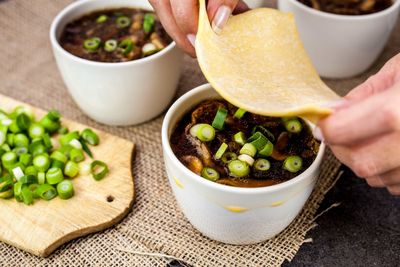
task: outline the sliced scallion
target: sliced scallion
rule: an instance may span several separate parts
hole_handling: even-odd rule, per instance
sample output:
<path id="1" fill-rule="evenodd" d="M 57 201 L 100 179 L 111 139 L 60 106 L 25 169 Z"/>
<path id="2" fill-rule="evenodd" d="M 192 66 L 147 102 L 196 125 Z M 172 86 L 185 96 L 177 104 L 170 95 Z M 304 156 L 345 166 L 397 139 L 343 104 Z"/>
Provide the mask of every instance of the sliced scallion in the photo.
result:
<path id="1" fill-rule="evenodd" d="M 260 171 L 266 171 L 270 169 L 270 162 L 266 159 L 265 159 L 259 158 L 261 159 L 257 159 L 254 164 L 254 169 Z"/>
<path id="2" fill-rule="evenodd" d="M 215 137 L 215 131 L 213 127 L 211 125 L 207 124 L 201 124 L 201 126 L 197 129 L 196 136 L 198 139 L 204 142 L 208 142 L 213 140 Z"/>
<path id="3" fill-rule="evenodd" d="M 273 151 L 273 146 L 274 148 L 273 143 L 268 140 L 264 147 L 260 150 L 258 152 L 259 155 L 262 156 L 267 157 L 271 155 Z"/>
<path id="4" fill-rule="evenodd" d="M 117 42 L 117 41 L 118 40 L 111 39 L 107 40 L 104 44 L 104 50 L 108 52 L 111 52 L 115 51 L 118 45 Z"/>
<path id="5" fill-rule="evenodd" d="M 64 180 L 57 184 L 57 190 L 58 196 L 62 199 L 67 199 L 71 198 L 74 194 L 74 190 L 72 182 L 68 180 Z"/>
<path id="6" fill-rule="evenodd" d="M 233 152 L 228 152 L 224 153 L 224 154 L 221 159 L 223 162 L 227 164 L 228 163 L 233 160 L 237 159 L 237 155 Z"/>
<path id="7" fill-rule="evenodd" d="M 234 117 L 240 119 L 244 116 L 247 111 L 241 108 L 240 108 L 234 113 Z"/>
<path id="8" fill-rule="evenodd" d="M 256 155 L 257 151 L 256 147 L 252 144 L 250 143 L 246 143 L 240 150 L 240 154 L 246 154 L 252 157 L 254 157 Z"/>
<path id="9" fill-rule="evenodd" d="M 133 50 L 134 46 L 134 44 L 132 40 L 130 39 L 124 39 L 123 42 L 122 40 L 118 46 L 122 51 L 122 54 L 126 56 L 127 55 Z"/>
<path id="10" fill-rule="evenodd" d="M 108 16 L 103 14 L 104 15 L 100 15 L 96 20 L 96 24 L 97 22 L 98 24 L 106 22 L 108 18 Z"/>
<path id="11" fill-rule="evenodd" d="M 102 179 L 108 174 L 109 170 L 107 164 L 99 160 L 96 160 L 91 163 L 90 167 L 93 178 L 98 181 Z"/>
<path id="12" fill-rule="evenodd" d="M 239 144 L 242 145 L 246 144 L 245 143 L 245 134 L 243 132 L 239 132 L 235 134 L 234 137 L 234 141 Z"/>
<path id="13" fill-rule="evenodd" d="M 288 171 L 294 173 L 300 171 L 302 167 L 303 163 L 302 158 L 298 156 L 288 156 L 283 163 L 283 168 Z"/>
<path id="14" fill-rule="evenodd" d="M 234 160 L 230 162 L 229 161 L 228 168 L 231 176 L 238 177 L 243 177 L 248 175 L 250 171 L 249 165 L 247 163 L 240 160 Z"/>
<path id="15" fill-rule="evenodd" d="M 224 126 L 225 120 L 227 116 L 228 112 L 227 109 L 220 107 L 217 112 L 212 123 L 212 125 L 215 129 L 222 130 Z"/>
<path id="16" fill-rule="evenodd" d="M 254 159 L 250 156 L 246 154 L 242 154 L 238 156 L 238 160 L 240 160 L 247 163 L 250 167 L 251 166 L 254 164 Z"/>
<path id="17" fill-rule="evenodd" d="M 116 19 L 116 23 L 118 28 L 124 28 L 128 27 L 131 23 L 131 19 L 126 16 L 121 16 Z"/>
<path id="18" fill-rule="evenodd" d="M 226 143 L 222 143 L 221 145 L 215 154 L 215 159 L 220 159 L 223 155 L 228 147 L 228 145 Z"/>
<path id="19" fill-rule="evenodd" d="M 217 181 L 220 177 L 219 173 L 215 169 L 208 167 L 204 167 L 201 172 L 201 175 L 202 177 L 212 181 Z"/>
<path id="20" fill-rule="evenodd" d="M 90 38 L 85 40 L 83 44 L 84 49 L 88 51 L 89 52 L 95 52 L 99 48 L 101 41 L 101 39 L 97 37 L 93 37 L 95 38 Z"/>
<path id="21" fill-rule="evenodd" d="M 154 15 L 150 13 L 148 13 L 144 15 L 143 24 L 143 29 L 145 33 L 150 33 L 154 27 L 155 19 Z"/>
<path id="22" fill-rule="evenodd" d="M 302 128 L 302 125 L 298 118 L 292 118 L 284 120 L 283 119 L 283 123 L 287 131 L 293 133 L 297 133 L 301 132 Z"/>
<path id="23" fill-rule="evenodd" d="M 61 169 L 56 167 L 53 167 L 49 169 L 46 174 L 46 180 L 48 184 L 52 185 L 57 184 L 63 180 L 64 178 L 63 174 Z"/>
<path id="24" fill-rule="evenodd" d="M 72 161 L 68 161 L 65 166 L 64 170 L 64 174 L 67 176 L 72 178 L 78 175 L 79 171 L 79 167 L 78 164 Z"/>
<path id="25" fill-rule="evenodd" d="M 36 195 L 37 195 L 41 198 L 45 200 L 50 200 L 57 196 L 57 192 L 55 188 L 52 186 L 48 184 L 41 184 L 36 190 Z"/>

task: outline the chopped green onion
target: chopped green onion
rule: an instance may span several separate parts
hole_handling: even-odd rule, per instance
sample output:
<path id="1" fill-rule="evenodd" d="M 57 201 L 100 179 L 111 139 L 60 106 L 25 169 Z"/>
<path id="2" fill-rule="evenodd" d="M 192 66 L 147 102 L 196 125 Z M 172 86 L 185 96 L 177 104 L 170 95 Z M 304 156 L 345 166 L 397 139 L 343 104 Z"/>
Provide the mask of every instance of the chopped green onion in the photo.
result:
<path id="1" fill-rule="evenodd" d="M 47 149 L 51 149 L 53 147 L 51 139 L 48 133 L 46 133 L 42 135 L 42 139 L 44 144 Z"/>
<path id="2" fill-rule="evenodd" d="M 67 156 L 66 156 L 61 152 L 57 150 L 55 151 L 51 154 L 50 158 L 53 159 L 60 161 L 64 163 L 66 163 L 68 160 Z"/>
<path id="3" fill-rule="evenodd" d="M 100 23 L 98 24 L 106 22 L 108 18 L 108 16 L 103 14 L 104 15 L 100 15 L 96 20 L 96 23 Z"/>
<path id="4" fill-rule="evenodd" d="M 79 132 L 77 131 L 72 131 L 74 132 L 70 132 L 64 135 L 60 136 L 59 141 L 62 146 L 64 146 L 69 145 L 70 141 L 74 139 L 79 139 Z"/>
<path id="5" fill-rule="evenodd" d="M 240 108 L 234 113 L 234 117 L 240 119 L 242 118 L 247 111 L 241 108 Z"/>
<path id="6" fill-rule="evenodd" d="M 19 133 L 14 135 L 14 146 L 17 147 L 28 147 L 29 145 L 29 139 L 25 134 Z"/>
<path id="7" fill-rule="evenodd" d="M 275 138 L 273 134 L 267 129 L 263 126 L 258 125 L 256 126 L 252 129 L 251 135 L 253 135 L 257 132 L 261 132 L 266 138 L 272 142 L 275 142 Z"/>
<path id="8" fill-rule="evenodd" d="M 79 140 L 75 139 L 74 139 L 70 141 L 69 144 L 70 145 L 75 148 L 78 149 L 82 149 L 82 145 Z"/>
<path id="9" fill-rule="evenodd" d="M 38 174 L 38 170 L 32 165 L 30 166 L 29 166 L 26 168 L 24 173 L 26 174 L 24 175 L 30 175 L 37 176 Z"/>
<path id="10" fill-rule="evenodd" d="M 21 177 L 18 181 L 22 183 L 23 184 L 31 184 L 36 183 L 38 182 L 36 177 L 32 175 L 25 175 Z"/>
<path id="11" fill-rule="evenodd" d="M 39 198 L 39 197 L 36 193 L 36 191 L 39 186 L 39 185 L 35 183 L 33 184 L 28 185 L 28 187 L 32 194 L 33 198 Z"/>
<path id="12" fill-rule="evenodd" d="M 228 168 L 231 176 L 238 177 L 243 177 L 248 175 L 250 171 L 249 165 L 245 162 L 238 160 L 234 160 L 230 162 L 229 161 Z"/>
<path id="13" fill-rule="evenodd" d="M 4 153 L 1 159 L 2 162 L 5 167 L 11 166 L 17 162 L 17 158 L 18 158 L 16 153 L 12 151 L 10 151 L 5 153 Z"/>
<path id="14" fill-rule="evenodd" d="M 118 28 L 124 28 L 128 27 L 131 23 L 131 19 L 125 16 L 121 16 L 116 19 L 116 23 Z"/>
<path id="15" fill-rule="evenodd" d="M 49 157 L 45 154 L 42 154 L 35 156 L 33 160 L 33 164 L 35 167 L 39 172 L 43 172 L 47 171 L 50 166 L 51 163 Z"/>
<path id="16" fill-rule="evenodd" d="M 222 130 L 224 126 L 225 120 L 227 116 L 228 112 L 225 108 L 221 108 L 221 106 L 218 110 L 212 123 L 212 125 L 215 129 Z"/>
<path id="17" fill-rule="evenodd" d="M 6 191 L 0 192 L 0 198 L 4 199 L 8 199 L 14 196 L 14 192 L 12 188 Z"/>
<path id="18" fill-rule="evenodd" d="M 288 171 L 294 173 L 300 171 L 302 167 L 302 158 L 298 156 L 290 156 L 286 158 L 283 164 L 283 168 Z"/>
<path id="19" fill-rule="evenodd" d="M 78 164 L 72 161 L 68 161 L 65 166 L 64 170 L 64 174 L 67 176 L 72 178 L 78 175 L 79 171 L 79 167 Z"/>
<path id="20" fill-rule="evenodd" d="M 144 57 L 145 55 L 145 57 L 153 54 L 157 52 L 158 52 L 158 50 L 156 46 L 152 43 L 146 43 L 142 48 L 142 53 Z"/>
<path id="21" fill-rule="evenodd" d="M 302 128 L 302 125 L 298 118 L 290 118 L 292 119 L 283 120 L 283 123 L 287 131 L 293 133 L 297 133 L 301 132 Z"/>
<path id="22" fill-rule="evenodd" d="M 215 159 L 220 159 L 223 155 L 228 147 L 229 146 L 225 143 L 222 143 L 218 150 L 217 151 L 215 155 Z"/>
<path id="23" fill-rule="evenodd" d="M 49 169 L 46 174 L 46 180 L 48 184 L 52 185 L 57 184 L 63 180 L 64 178 L 63 174 L 61 169 L 56 167 L 53 167 Z"/>
<path id="24" fill-rule="evenodd" d="M 58 184 L 57 187 L 57 192 L 60 198 L 63 199 L 67 199 L 71 198 L 74 194 L 74 190 L 72 182 L 68 180 L 64 180 Z"/>
<path id="25" fill-rule="evenodd" d="M 56 110 L 51 110 L 47 113 L 46 117 L 47 116 L 50 120 L 55 122 L 60 120 L 61 116 L 59 112 Z"/>
<path id="26" fill-rule="evenodd" d="M 14 185 L 14 190 L 13 195 L 14 193 L 15 198 L 18 202 L 22 202 L 22 198 L 21 194 L 22 192 L 22 188 L 23 184 L 19 182 L 16 182 Z"/>
<path id="27" fill-rule="evenodd" d="M 34 117 L 34 115 L 32 109 L 28 107 L 24 106 L 19 106 L 15 107 L 13 112 L 11 112 L 17 116 L 21 114 L 24 114 L 28 116 L 31 121 Z"/>
<path id="28" fill-rule="evenodd" d="M 32 161 L 32 155 L 28 153 L 24 153 L 19 156 L 19 162 L 20 162 L 26 166 L 27 166 L 31 165 Z"/>
<path id="29" fill-rule="evenodd" d="M 16 147 L 12 150 L 18 155 L 16 156 L 20 156 L 20 155 L 28 152 L 28 148 L 24 147 Z"/>
<path id="30" fill-rule="evenodd" d="M 48 184 L 41 184 L 36 190 L 36 195 L 37 195 L 41 198 L 45 200 L 50 200 L 57 196 L 57 192 L 55 188 L 52 186 Z"/>
<path id="31" fill-rule="evenodd" d="M 148 13 L 144 15 L 143 25 L 143 29 L 145 33 L 150 33 L 152 30 L 155 22 L 155 18 L 153 14 L 149 13 Z"/>
<path id="32" fill-rule="evenodd" d="M 272 143 L 268 140 L 266 145 L 260 150 L 259 150 L 258 154 L 262 156 L 267 157 L 271 155 L 273 151 L 273 147 L 274 147 Z"/>
<path id="33" fill-rule="evenodd" d="M 13 146 L 14 146 L 14 138 L 15 134 L 11 133 L 8 133 L 6 136 L 6 140 L 8 144 L 8 145 Z"/>
<path id="34" fill-rule="evenodd" d="M 13 120 L 9 126 L 9 130 L 13 133 L 17 133 L 21 132 L 21 130 L 18 125 L 16 121 L 17 120 Z"/>
<path id="35" fill-rule="evenodd" d="M 252 166 L 254 163 L 254 159 L 250 156 L 246 154 L 242 154 L 238 156 L 238 159 L 241 161 L 245 162 L 250 166 Z"/>
<path id="36" fill-rule="evenodd" d="M 257 132 L 251 136 L 247 141 L 249 143 L 253 144 L 258 151 L 260 150 L 267 144 L 268 140 L 261 132 Z"/>
<path id="37" fill-rule="evenodd" d="M 197 135 L 196 135 L 198 139 L 204 142 L 208 142 L 213 140 L 215 137 L 215 131 L 213 127 L 211 125 L 207 124 L 203 124 L 198 128 L 197 133 Z"/>
<path id="38" fill-rule="evenodd" d="M 104 45 L 104 50 L 108 52 L 112 52 L 115 51 L 118 45 L 117 42 L 117 40 L 111 39 L 110 39 L 106 41 Z"/>
<path id="39" fill-rule="evenodd" d="M 241 154 L 246 154 L 252 157 L 254 157 L 256 155 L 257 151 L 256 147 L 252 144 L 251 143 L 247 143 L 241 148 L 240 153 Z"/>
<path id="40" fill-rule="evenodd" d="M 32 193 L 27 186 L 23 186 L 22 189 L 21 193 L 22 199 L 24 203 L 24 204 L 29 205 L 33 204 L 33 195 Z"/>
<path id="41" fill-rule="evenodd" d="M 42 154 L 47 153 L 47 149 L 42 140 L 32 142 L 29 146 L 29 152 L 34 156 Z"/>
<path id="42" fill-rule="evenodd" d="M 51 168 L 55 168 L 64 169 L 65 165 L 65 163 L 59 160 L 53 158 L 51 161 Z"/>
<path id="43" fill-rule="evenodd" d="M 20 130 L 21 129 L 23 131 L 28 129 L 30 124 L 31 120 L 25 113 L 20 113 L 16 118 L 16 122 Z"/>
<path id="44" fill-rule="evenodd" d="M 90 38 L 85 40 L 83 44 L 84 49 L 85 49 L 89 52 L 94 52 L 99 48 L 101 41 L 101 39 L 97 37 L 93 37 L 95 38 Z"/>
<path id="45" fill-rule="evenodd" d="M 53 133 L 59 130 L 60 127 L 61 129 L 61 124 L 59 120 L 59 119 L 56 118 L 55 111 L 51 112 L 50 112 L 39 121 L 40 125 L 44 127 L 44 129 L 51 133 Z"/>
<path id="46" fill-rule="evenodd" d="M 224 154 L 221 159 L 223 162 L 227 164 L 228 163 L 233 160 L 236 160 L 237 159 L 237 155 L 233 152 L 228 152 L 224 153 Z"/>
<path id="47" fill-rule="evenodd" d="M 66 127 L 61 127 L 58 131 L 59 134 L 64 135 L 68 133 L 69 131 L 70 130 Z"/>
<path id="48" fill-rule="evenodd" d="M 91 164 L 83 162 L 84 163 L 81 163 L 79 167 L 80 167 L 80 169 L 79 173 L 82 175 L 87 175 L 91 173 Z"/>
<path id="49" fill-rule="evenodd" d="M 134 48 L 134 44 L 132 40 L 130 39 L 123 39 L 125 40 L 121 41 L 119 45 L 117 46 L 122 49 L 123 56 L 124 54 L 125 56 L 129 54 L 133 49 Z"/>
<path id="50" fill-rule="evenodd" d="M 82 145 L 82 149 L 89 155 L 89 157 L 93 158 L 93 155 L 91 151 L 87 145 L 86 146 L 86 141 L 82 139 L 80 139 L 81 145 Z"/>
<path id="51" fill-rule="evenodd" d="M 38 184 L 45 184 L 46 180 L 46 177 L 45 172 L 38 172 L 37 176 L 38 180 Z"/>
<path id="52" fill-rule="evenodd" d="M 24 175 L 24 173 L 21 167 L 19 166 L 15 167 L 12 170 L 13 175 L 16 179 L 18 182 Z"/>
<path id="53" fill-rule="evenodd" d="M 11 149 L 9 145 L 7 144 L 3 144 L 2 146 L 1 144 L 1 149 L 7 152 L 11 151 Z"/>
<path id="54" fill-rule="evenodd" d="M 239 144 L 242 145 L 246 144 L 245 143 L 245 134 L 243 132 L 239 132 L 235 134 L 234 137 L 234 141 Z"/>
<path id="55" fill-rule="evenodd" d="M 190 128 L 190 132 L 191 136 L 196 137 L 197 137 L 197 133 L 201 126 L 205 124 L 196 124 L 194 125 Z"/>
<path id="56" fill-rule="evenodd" d="M 212 181 L 217 181 L 220 177 L 219 173 L 214 169 L 209 167 L 204 167 L 201 172 L 201 175 L 202 177 Z"/>
<path id="57" fill-rule="evenodd" d="M 92 175 L 94 179 L 98 181 L 102 179 L 107 175 L 109 171 L 108 167 L 104 162 L 97 160 L 96 160 L 92 162 L 90 166 Z"/>
<path id="58" fill-rule="evenodd" d="M 14 183 L 13 178 L 11 175 L 6 175 L 0 178 L 0 192 L 6 191 L 12 188 Z"/>
<path id="59" fill-rule="evenodd" d="M 83 161 L 85 158 L 83 153 L 82 150 L 74 148 L 70 150 L 70 158 L 72 161 L 77 163 Z"/>
<path id="60" fill-rule="evenodd" d="M 43 126 L 37 123 L 32 123 L 34 124 L 31 124 L 28 131 L 29 133 L 30 138 L 33 139 L 37 138 L 41 138 L 42 136 L 45 132 L 45 130 Z"/>

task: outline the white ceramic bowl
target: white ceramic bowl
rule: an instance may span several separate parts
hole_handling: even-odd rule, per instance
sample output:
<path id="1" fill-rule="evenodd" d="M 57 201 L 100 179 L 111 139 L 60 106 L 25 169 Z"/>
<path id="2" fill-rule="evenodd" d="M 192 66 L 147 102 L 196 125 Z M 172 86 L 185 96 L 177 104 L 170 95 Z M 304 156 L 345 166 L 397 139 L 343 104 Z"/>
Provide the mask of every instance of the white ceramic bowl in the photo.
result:
<path id="1" fill-rule="evenodd" d="M 212 239 L 226 243 L 235 244 L 251 244 L 266 240 L 276 235 L 289 225 L 301 210 L 312 191 L 319 173 L 319 169 L 324 152 L 325 147 L 323 143 L 315 160 L 310 167 L 298 176 L 286 182 L 274 186 L 257 188 L 241 188 L 222 185 L 205 179 L 188 170 L 177 158 L 172 151 L 169 140 L 176 124 L 185 114 L 201 101 L 212 98 L 221 98 L 207 83 L 192 90 L 177 100 L 168 111 L 163 122 L 162 131 L 162 142 L 165 164 L 170 184 L 180 208 L 192 225 L 202 233 Z"/>
<path id="2" fill-rule="evenodd" d="M 257 8 L 265 6 L 265 0 L 245 0 L 244 2 L 251 8 Z"/>
<path id="3" fill-rule="evenodd" d="M 278 7 L 281 11 L 294 13 L 297 24 L 302 41 L 316 68 L 321 76 L 332 78 L 341 78 L 354 76 L 364 71 L 372 65 L 382 51 L 397 20 L 400 6 L 400 0 L 395 0 L 392 6 L 382 11 L 373 14 L 353 16 L 347 15 L 340 15 L 323 12 L 313 9 L 295 0 L 278 0 Z"/>
<path id="4" fill-rule="evenodd" d="M 74 56 L 61 47 L 58 40 L 66 24 L 88 13 L 103 9 L 122 7 L 136 7 L 153 10 L 147 0 L 84 0 L 72 3 L 60 12 L 53 20 L 50 31 L 50 38 L 55 58 L 63 79 L 71 95 L 80 108 L 89 116 L 99 122 L 111 125 L 128 125 L 137 124 L 151 119 L 165 110 L 175 94 L 181 71 L 182 53 L 173 42 L 161 51 L 148 57 L 128 62 L 118 63 L 109 63 L 90 61 Z"/>

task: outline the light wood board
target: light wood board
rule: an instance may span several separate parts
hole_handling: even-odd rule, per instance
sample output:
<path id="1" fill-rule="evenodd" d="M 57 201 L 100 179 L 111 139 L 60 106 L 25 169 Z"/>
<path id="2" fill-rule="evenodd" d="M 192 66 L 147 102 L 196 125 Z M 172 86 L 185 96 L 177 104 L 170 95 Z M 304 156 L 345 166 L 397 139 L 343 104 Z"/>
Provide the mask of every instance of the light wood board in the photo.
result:
<path id="1" fill-rule="evenodd" d="M 100 136 L 100 146 L 90 147 L 95 159 L 102 160 L 108 164 L 110 172 L 103 180 L 97 181 L 90 175 L 80 175 L 72 179 L 75 191 L 75 196 L 68 200 L 63 200 L 58 197 L 50 201 L 36 200 L 34 204 L 30 206 L 18 202 L 14 199 L 10 200 L 0 199 L 0 240 L 4 242 L 36 255 L 45 257 L 52 253 L 59 246 L 75 238 L 107 228 L 119 222 L 129 211 L 133 204 L 134 198 L 134 186 L 131 168 L 134 146 L 132 142 L 95 129 L 92 129 Z M 0 94 L 0 108 L 8 111 L 19 105 L 30 106 L 34 112 L 36 118 L 42 117 L 47 112 L 9 98 Z M 67 126 L 70 130 L 82 130 L 87 126 L 62 118 L 63 125 Z M 91 162 L 90 158 L 86 155 L 86 161 Z"/>

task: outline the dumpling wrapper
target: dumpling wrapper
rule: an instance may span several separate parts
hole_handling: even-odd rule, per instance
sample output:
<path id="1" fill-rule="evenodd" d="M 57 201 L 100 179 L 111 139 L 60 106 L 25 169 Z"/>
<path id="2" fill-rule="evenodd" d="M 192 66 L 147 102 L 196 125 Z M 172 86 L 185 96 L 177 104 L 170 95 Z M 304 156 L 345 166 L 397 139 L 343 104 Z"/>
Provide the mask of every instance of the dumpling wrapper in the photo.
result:
<path id="1" fill-rule="evenodd" d="M 268 116 L 299 116 L 304 117 L 314 122 L 332 112 L 331 108 L 323 107 L 327 103 L 340 98 L 337 94 L 324 84 L 320 78 L 305 50 L 299 36 L 293 15 L 273 9 L 265 8 L 256 9 L 231 17 L 221 33 L 217 35 L 211 28 L 206 10 L 205 0 L 200 0 L 199 26 L 195 44 L 198 61 L 204 75 L 217 92 L 230 103 L 253 113 Z"/>

